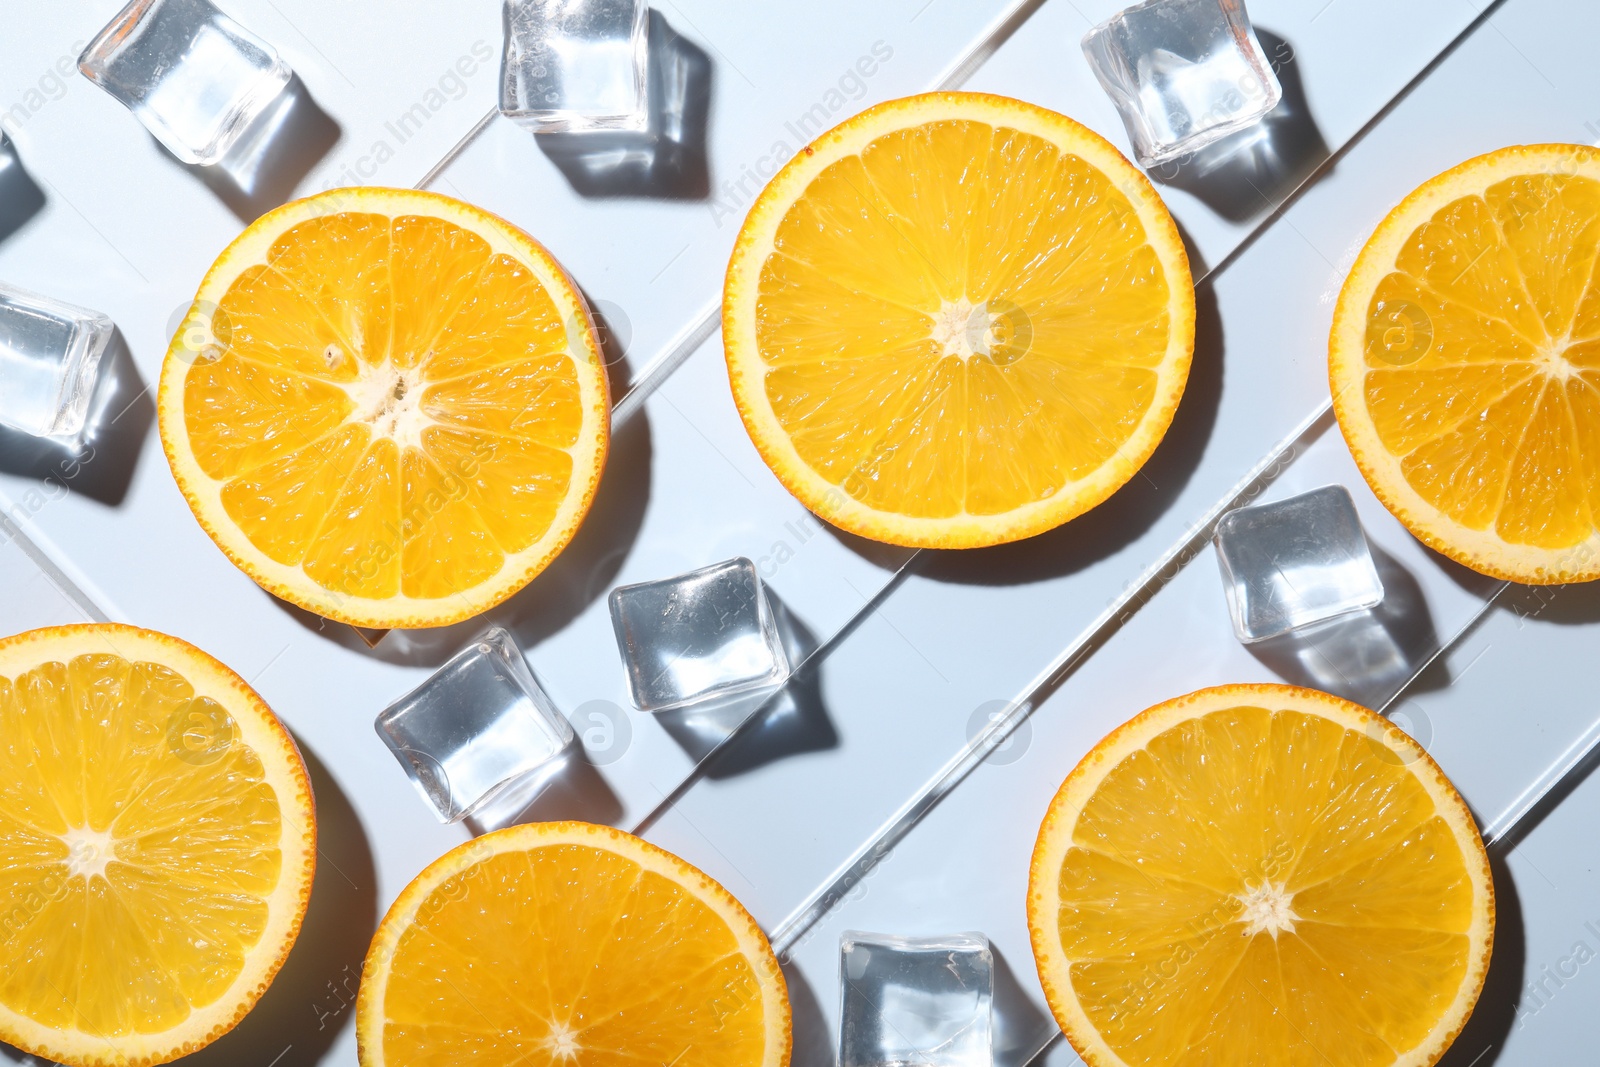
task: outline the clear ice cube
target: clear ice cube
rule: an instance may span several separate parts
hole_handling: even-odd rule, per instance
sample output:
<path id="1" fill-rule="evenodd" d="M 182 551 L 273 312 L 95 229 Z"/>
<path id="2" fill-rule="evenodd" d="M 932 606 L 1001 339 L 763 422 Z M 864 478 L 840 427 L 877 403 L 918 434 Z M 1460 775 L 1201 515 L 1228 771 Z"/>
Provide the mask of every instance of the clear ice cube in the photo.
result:
<path id="1" fill-rule="evenodd" d="M 790 670 L 780 633 L 753 562 L 740 557 L 668 579 L 616 588 L 609 597 L 611 614 L 633 701 L 640 710 L 655 712 L 686 706 L 704 699 L 734 695 L 781 683 Z"/>
<path id="2" fill-rule="evenodd" d="M 928 938 L 906 938 L 847 930 L 840 939 L 841 1017 L 839 1067 L 991 1067 L 993 1061 L 991 1031 L 993 965 L 988 940 L 981 934 L 970 933 Z"/>
<path id="3" fill-rule="evenodd" d="M 539 133 L 645 129 L 648 119 L 647 92 L 648 5 L 642 0 L 505 0 L 503 16 L 505 35 L 499 108 L 506 116 Z"/>
<path id="4" fill-rule="evenodd" d="M 83 430 L 101 359 L 115 328 L 103 314 L 0 283 L 0 423 L 40 437 L 74 438 Z"/>
<path id="5" fill-rule="evenodd" d="M 493 627 L 449 661 L 413 691 L 384 710 L 375 721 L 376 730 L 441 820 L 450 823 L 467 817 L 512 787 L 530 799 L 563 766 L 575 734 L 533 675 L 514 639 L 504 628 Z"/>
<path id="6" fill-rule="evenodd" d="M 1349 492 L 1340 485 L 1329 485 L 1288 499 L 1237 509 L 1221 517 L 1213 538 L 1235 633 L 1241 642 L 1254 643 L 1377 605 L 1385 593 Z"/>
<path id="7" fill-rule="evenodd" d="M 207 0 L 133 0 L 95 38 L 78 59 L 81 72 L 129 109 L 176 158 L 191 164 L 211 165 L 222 159 L 254 119 L 262 114 L 284 90 L 293 74 L 271 45 L 249 32 Z"/>
<path id="8" fill-rule="evenodd" d="M 1127 9 L 1089 31 L 1081 45 L 1097 77 L 1121 115 L 1140 163 L 1149 167 L 1192 153 L 1260 120 L 1280 102 L 1282 89 L 1255 35 L 1242 0 L 1149 0 Z"/>

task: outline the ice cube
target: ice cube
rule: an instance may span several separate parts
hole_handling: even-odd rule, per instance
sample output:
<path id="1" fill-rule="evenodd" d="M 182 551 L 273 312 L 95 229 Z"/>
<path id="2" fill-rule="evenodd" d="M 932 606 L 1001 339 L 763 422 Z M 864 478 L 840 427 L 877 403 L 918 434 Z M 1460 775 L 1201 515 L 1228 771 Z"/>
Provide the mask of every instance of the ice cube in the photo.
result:
<path id="1" fill-rule="evenodd" d="M 292 73 L 272 46 L 255 36 L 207 0 L 133 0 L 98 34 L 79 58 L 80 71 L 130 110 L 171 153 L 185 163 L 211 165 L 222 159 L 249 125 L 273 103 L 289 83 Z"/>
<path id="2" fill-rule="evenodd" d="M 504 628 L 493 627 L 451 659 L 413 691 L 384 710 L 376 719 L 376 730 L 443 822 L 454 822 L 470 816 L 499 795 L 514 788 L 529 799 L 564 765 L 575 735 L 533 675 L 513 637 Z"/>
<path id="3" fill-rule="evenodd" d="M 973 933 L 937 937 L 909 938 L 847 930 L 840 939 L 841 1016 L 839 1067 L 886 1067 L 905 1064 L 920 1067 L 992 1067 L 991 1010 L 993 984 L 992 955 L 986 937 Z"/>
<path id="4" fill-rule="evenodd" d="M 1237 509 L 1223 516 L 1217 525 L 1214 541 L 1235 633 L 1241 642 L 1254 643 L 1377 605 L 1385 593 L 1350 494 L 1343 486 L 1329 485 L 1288 499 Z"/>
<path id="5" fill-rule="evenodd" d="M 1149 0 L 1127 9 L 1089 31 L 1081 45 L 1096 76 L 1120 112 L 1140 163 L 1149 167 L 1192 153 L 1262 119 L 1281 100 L 1281 87 L 1255 35 L 1242 0 Z"/>
<path id="6" fill-rule="evenodd" d="M 616 588 L 610 595 L 611 614 L 633 701 L 642 710 L 654 712 L 681 707 L 712 697 L 725 697 L 779 684 L 788 674 L 789 666 L 780 633 L 753 563 L 742 556 L 672 578 Z"/>
<path id="7" fill-rule="evenodd" d="M 647 88 L 648 5 L 641 0 L 505 0 L 503 16 L 505 34 L 499 109 L 507 116 L 537 132 L 578 132 L 600 130 L 644 130 L 648 121 Z"/>
<path id="8" fill-rule="evenodd" d="M 40 437 L 74 438 L 83 430 L 101 359 L 115 328 L 107 316 L 0 283 L 0 423 Z"/>

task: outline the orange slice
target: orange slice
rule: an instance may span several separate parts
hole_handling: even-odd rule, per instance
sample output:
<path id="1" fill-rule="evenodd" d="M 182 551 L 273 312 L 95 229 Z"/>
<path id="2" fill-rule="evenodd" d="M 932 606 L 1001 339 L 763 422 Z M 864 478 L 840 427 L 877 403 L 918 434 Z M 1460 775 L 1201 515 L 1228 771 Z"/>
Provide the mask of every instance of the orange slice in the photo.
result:
<path id="1" fill-rule="evenodd" d="M 581 822 L 525 824 L 490 833 L 458 847 L 424 870 L 399 896 L 381 924 L 365 961 L 357 1008 L 359 1052 L 363 1067 L 453 1067 L 465 1063 L 513 1063 L 530 1067 L 617 1067 L 638 1062 L 685 1067 L 787 1067 L 792 1025 L 785 983 L 767 940 L 745 909 L 715 881 L 671 854 L 621 831 Z"/>
<path id="2" fill-rule="evenodd" d="M 759 196 L 739 235 L 725 281 L 723 336 L 734 398 L 755 446 L 782 483 L 811 510 L 842 529 L 881 541 L 926 547 L 974 547 L 1020 539 L 1053 528 L 1105 500 L 1145 462 L 1167 431 L 1186 381 L 1194 342 L 1194 298 L 1186 254 L 1173 221 L 1148 181 L 1106 141 L 1069 118 L 1016 100 L 970 93 L 936 93 L 876 105 L 823 135 L 787 164 Z"/>
<path id="3" fill-rule="evenodd" d="M 260 698 L 228 668 L 181 640 L 133 627 L 107 624 L 45 628 L 0 641 L 0 971 L 0 1038 L 46 1061 L 85 1066 L 160 1064 L 195 1051 L 238 1024 L 272 982 L 296 937 L 309 901 L 315 858 L 316 823 L 309 781 L 295 744 Z"/>
<path id="4" fill-rule="evenodd" d="M 1374 491 L 1420 541 L 1484 574 L 1525 583 L 1562 583 L 1600 578 L 1600 154 L 1582 145 L 1509 147 L 1467 162 L 1421 185 L 1387 216 L 1359 255 L 1339 297 L 1330 340 L 1330 379 L 1335 411 L 1352 453 Z"/>
<path id="5" fill-rule="evenodd" d="M 585 305 L 567 275 L 539 244 L 502 220 L 451 198 L 402 189 L 340 189 L 286 205 L 258 219 L 224 251 L 207 275 L 165 359 L 158 396 L 161 436 L 174 476 L 200 523 L 229 558 L 272 594 L 324 616 L 368 627 L 421 627 L 451 623 L 488 609 L 528 583 L 570 541 L 593 499 L 608 446 L 610 404 L 596 337 Z"/>
<path id="6" fill-rule="evenodd" d="M 1222 1063 L 1274 1064 L 1283 1067 L 1424 1067 L 1435 1063 L 1461 1029 L 1481 991 L 1491 951 L 1495 901 L 1486 851 L 1463 800 L 1428 755 L 1402 731 L 1365 708 L 1317 691 L 1277 685 L 1236 685 L 1200 691 L 1150 708 L 1111 734 L 1086 755 L 1053 798 L 1037 839 L 1030 874 L 1027 911 L 1035 956 L 1049 1005 L 1073 1046 L 1090 1067 L 1176 1067 Z"/>

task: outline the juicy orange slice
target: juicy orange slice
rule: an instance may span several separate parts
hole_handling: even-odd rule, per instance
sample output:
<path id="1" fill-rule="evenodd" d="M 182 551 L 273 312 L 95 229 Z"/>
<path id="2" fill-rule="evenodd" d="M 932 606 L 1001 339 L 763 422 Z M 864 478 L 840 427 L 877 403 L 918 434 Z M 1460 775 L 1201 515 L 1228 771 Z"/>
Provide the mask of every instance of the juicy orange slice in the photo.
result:
<path id="1" fill-rule="evenodd" d="M 229 1030 L 251 1009 L 276 975 L 299 931 L 313 882 L 316 825 L 310 785 L 295 744 L 267 707 L 234 673 L 198 649 L 172 637 L 118 624 L 39 629 L 0 642 L 0 852 L 0 1038 L 46 1060 L 74 1065 L 157 1064 L 196 1051 Z"/>
<path id="2" fill-rule="evenodd" d="M 588 1067 L 651 1063 L 701 1067 L 786 1067 L 790 1052 L 790 1013 L 785 983 L 766 939 L 747 912 L 718 884 L 673 855 L 630 835 L 605 827 L 569 822 L 521 825 L 492 833 L 456 848 L 422 872 L 400 895 L 381 924 L 366 958 L 357 1006 L 359 1053 L 363 1067 L 454 1067 L 466 1063 Z"/>
<path id="3" fill-rule="evenodd" d="M 1330 377 L 1336 415 L 1357 462 L 1376 493 L 1420 540 L 1465 565 L 1489 575 L 1526 583 L 1560 583 L 1600 579 L 1600 189 L 1600 152 L 1580 145 L 1510 147 L 1469 161 L 1423 184 L 1391 212 L 1364 247 L 1340 293 L 1330 341 Z"/>
<path id="4" fill-rule="evenodd" d="M 1482 988 L 1493 940 L 1494 896 L 1486 852 L 1464 801 L 1425 752 L 1398 728 L 1364 708 L 1316 691 L 1276 685 L 1240 685 L 1204 690 L 1147 709 L 1103 740 L 1074 769 L 1049 806 L 1033 855 L 1027 903 L 1032 944 L 1048 1002 L 1074 1048 L 1091 1067 L 1170 1067 L 1222 1063 L 1269 1063 L 1286 1067 L 1425 1067 L 1436 1062 L 1463 1026 Z"/>
<path id="5" fill-rule="evenodd" d="M 1166 431 L 1186 382 L 1194 337 L 1194 300 L 1187 258 L 1171 217 L 1147 180 L 1106 141 L 1062 115 L 1004 97 L 938 92 L 875 106 L 823 135 L 784 167 L 759 197 L 742 228 L 727 272 L 722 330 L 734 397 L 754 444 L 782 483 L 815 513 L 846 530 L 881 541 L 930 547 L 970 547 L 1017 540 L 1052 528 L 1105 500 L 1145 462 Z"/>
<path id="6" fill-rule="evenodd" d="M 592 501 L 607 450 L 610 419 L 607 386 L 591 320 L 572 283 L 541 245 L 502 220 L 448 197 L 402 189 L 341 189 L 283 206 L 257 220 L 222 254 L 207 275 L 164 363 L 159 401 L 161 435 L 175 478 L 202 525 L 227 555 L 270 593 L 325 616 L 370 627 L 440 626 L 486 610 L 532 580 L 571 539 Z"/>

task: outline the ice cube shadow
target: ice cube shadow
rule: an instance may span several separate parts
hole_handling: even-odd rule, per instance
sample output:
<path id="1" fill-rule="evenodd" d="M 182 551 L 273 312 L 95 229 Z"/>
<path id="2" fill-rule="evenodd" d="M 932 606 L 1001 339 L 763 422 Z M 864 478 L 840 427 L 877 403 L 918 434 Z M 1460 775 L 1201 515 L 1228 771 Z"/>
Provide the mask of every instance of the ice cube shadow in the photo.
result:
<path id="1" fill-rule="evenodd" d="M 594 131 L 578 133 L 543 133 L 535 135 L 539 147 L 558 168 L 579 195 L 592 198 L 621 197 L 698 200 L 709 195 L 709 174 L 706 155 L 706 135 L 713 65 L 705 51 L 672 29 L 658 10 L 649 11 L 648 78 L 648 125 L 644 131 Z"/>
<path id="2" fill-rule="evenodd" d="M 782 958 L 780 962 L 790 1001 L 793 1039 L 790 1067 L 837 1067 L 837 1040 L 815 993 L 801 968 L 790 959 Z"/>
<path id="3" fill-rule="evenodd" d="M 300 182 L 342 137 L 342 127 L 320 107 L 299 75 L 295 73 L 274 102 L 246 128 L 239 140 L 218 163 L 207 166 L 179 164 L 202 181 L 241 220 L 248 223 L 293 198 Z"/>
<path id="4" fill-rule="evenodd" d="M 13 142 L 4 133 L 0 133 L 0 241 L 3 241 L 19 230 L 42 209 L 46 201 L 42 191 L 24 167 Z"/>
<path id="5" fill-rule="evenodd" d="M 992 1001 L 992 1045 L 995 1067 L 1024 1067 L 1029 1058 L 1056 1027 L 1054 1020 L 1040 1009 L 1025 991 L 1001 951 L 991 942 L 992 965 L 994 985 Z"/>
<path id="6" fill-rule="evenodd" d="M 462 822 L 474 836 L 522 823 L 574 820 L 603 825 L 614 825 L 623 815 L 622 803 L 585 756 L 582 746 L 575 740 L 560 754 L 561 765 L 532 788 L 511 786 Z"/>
<path id="7" fill-rule="evenodd" d="M 821 697 L 817 664 L 796 671 L 779 687 L 705 702 L 655 714 L 655 719 L 696 764 L 705 763 L 704 774 L 711 779 L 723 779 L 743 774 L 792 755 L 834 748 L 839 739 Z M 765 591 L 792 670 L 804 663 L 820 645 L 816 636 L 767 585 Z"/>
<path id="8" fill-rule="evenodd" d="M 127 491 L 155 413 L 154 404 L 133 360 L 125 337 L 116 329 L 102 356 L 84 428 L 75 438 L 44 438 L 0 425 L 0 471 L 43 483 L 44 502 L 35 512 L 66 491 L 79 493 L 113 507 L 121 503 Z"/>
<path id="9" fill-rule="evenodd" d="M 1384 599 L 1373 608 L 1340 616 L 1325 622 L 1245 646 L 1253 656 L 1286 681 L 1332 693 L 1371 708 L 1382 708 L 1412 679 L 1439 647 L 1439 637 L 1418 581 L 1406 568 L 1376 544 L 1368 543 L 1384 592 Z M 1429 688 L 1448 684 L 1448 675 L 1430 672 L 1418 682 Z"/>
<path id="10" fill-rule="evenodd" d="M 1280 82 L 1283 95 L 1278 105 L 1257 124 L 1171 163 L 1150 168 L 1149 175 L 1155 181 L 1195 195 L 1225 219 L 1241 223 L 1277 207 L 1332 154 L 1310 112 L 1293 47 L 1280 36 L 1256 26 L 1257 37 Z"/>

